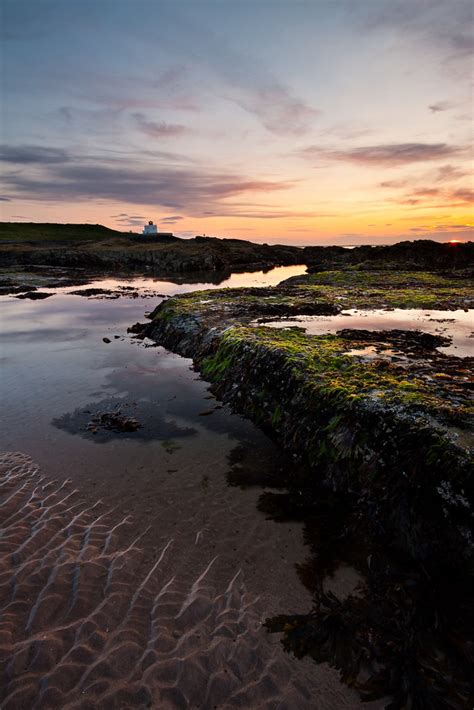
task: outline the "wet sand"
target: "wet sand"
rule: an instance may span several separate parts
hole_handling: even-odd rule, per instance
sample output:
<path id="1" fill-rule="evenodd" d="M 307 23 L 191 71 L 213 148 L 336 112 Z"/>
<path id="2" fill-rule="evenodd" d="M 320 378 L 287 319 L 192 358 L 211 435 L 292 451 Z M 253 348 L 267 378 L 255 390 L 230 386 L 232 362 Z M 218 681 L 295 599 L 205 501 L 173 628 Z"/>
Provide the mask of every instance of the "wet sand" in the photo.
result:
<path id="1" fill-rule="evenodd" d="M 318 666 L 308 659 L 299 662 L 284 653 L 277 637 L 265 634 L 261 621 L 293 596 L 293 603 L 303 603 L 304 589 L 294 591 L 293 551 L 287 550 L 288 564 L 279 564 L 287 528 L 277 525 L 282 534 L 269 541 L 266 521 L 247 508 L 244 495 L 233 509 L 228 503 L 232 488 L 213 497 L 213 505 L 204 527 L 197 529 L 196 500 L 183 498 L 179 511 L 179 526 L 168 536 L 169 524 L 164 520 L 137 535 L 137 518 L 120 514 L 72 487 L 71 482 L 50 480 L 26 455 L 15 453 L 0 457 L 0 518 L 3 526 L 0 542 L 0 699 L 3 710 L 34 708 L 149 708 L 360 708 L 358 697 L 340 683 L 337 673 L 323 664 Z M 248 586 L 243 550 L 246 546 L 250 555 L 260 547 L 266 563 L 263 573 Z M 235 524 L 240 524 L 241 535 L 236 535 Z"/>

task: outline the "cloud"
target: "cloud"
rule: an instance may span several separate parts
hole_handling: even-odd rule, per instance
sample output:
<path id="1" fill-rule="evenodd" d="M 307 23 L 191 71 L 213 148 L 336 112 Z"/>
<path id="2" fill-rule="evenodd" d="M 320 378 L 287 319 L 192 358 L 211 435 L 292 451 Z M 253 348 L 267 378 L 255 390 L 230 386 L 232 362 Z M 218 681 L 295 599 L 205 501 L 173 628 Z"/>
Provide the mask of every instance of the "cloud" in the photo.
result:
<path id="1" fill-rule="evenodd" d="M 71 107 L 65 106 L 63 106 L 58 109 L 58 113 L 61 118 L 69 125 L 71 125 L 74 119 L 74 113 Z"/>
<path id="2" fill-rule="evenodd" d="M 413 175 L 409 177 L 380 182 L 378 187 L 392 189 L 397 191 L 391 201 L 401 204 L 422 208 L 426 206 L 439 208 L 460 207 L 474 202 L 474 191 L 471 186 L 467 186 L 459 183 L 460 178 L 463 178 L 470 174 L 466 170 L 447 164 L 432 170 L 425 171 L 423 174 Z"/>
<path id="3" fill-rule="evenodd" d="M 176 64 L 169 67 L 160 74 L 152 83 L 153 88 L 170 88 L 174 90 L 181 81 L 190 72 L 187 66 L 183 64 Z"/>
<path id="4" fill-rule="evenodd" d="M 470 173 L 464 170 L 451 165 L 446 165 L 438 168 L 434 176 L 435 181 L 440 182 L 446 182 L 453 181 L 466 176 Z"/>
<path id="5" fill-rule="evenodd" d="M 276 82 L 272 85 L 259 87 L 238 92 L 234 95 L 226 97 L 244 110 L 256 116 L 267 130 L 276 134 L 302 135 L 310 131 L 319 115 L 320 111 L 311 107 L 301 99 L 295 96 L 286 88 Z"/>
<path id="6" fill-rule="evenodd" d="M 184 217 L 179 215 L 173 215 L 175 216 L 170 216 L 162 218 L 160 221 L 163 224 L 174 224 L 184 219 Z"/>
<path id="7" fill-rule="evenodd" d="M 452 198 L 460 200 L 467 203 L 474 203 L 474 190 L 470 188 L 459 188 L 451 192 Z"/>
<path id="8" fill-rule="evenodd" d="M 20 164 L 49 164 L 64 163 L 68 161 L 69 157 L 65 150 L 54 148 L 46 148 L 41 146 L 29 145 L 18 146 L 16 147 L 4 145 L 0 145 L 0 161 L 9 163 Z"/>
<path id="9" fill-rule="evenodd" d="M 151 78 L 145 73 L 133 73 L 127 74 L 101 71 L 92 67 L 83 70 L 77 78 L 77 82 L 74 88 L 75 101 L 86 102 L 93 105 L 106 107 L 102 109 L 84 109 L 84 111 L 122 112 L 128 110 L 140 111 L 146 109 L 173 111 L 196 112 L 200 111 L 202 97 L 197 95 L 196 89 L 189 78 L 187 82 L 178 82 L 172 79 L 180 74 L 177 68 L 171 68 L 162 73 L 158 78 Z M 180 71 L 184 76 L 184 67 Z"/>
<path id="10" fill-rule="evenodd" d="M 143 226 L 144 224 L 144 220 L 140 219 L 135 219 L 129 218 L 131 219 L 126 219 L 116 220 L 119 225 L 121 226 L 130 227 Z"/>
<path id="11" fill-rule="evenodd" d="M 417 197 L 426 197 L 449 193 L 446 187 L 449 183 L 455 183 L 460 179 L 469 175 L 469 171 L 447 164 L 419 175 L 412 175 L 408 178 L 403 178 L 392 180 L 386 180 L 377 184 L 382 188 L 396 189 L 411 188 L 409 195 L 410 198 Z M 455 194 L 457 189 L 462 191 L 458 194 L 465 194 L 464 188 L 461 186 L 457 188 L 451 188 L 451 195 Z M 436 184 L 426 187 L 426 184 L 431 182 Z"/>
<path id="12" fill-rule="evenodd" d="M 425 187 L 420 187 L 415 190 L 411 193 L 413 196 L 420 197 L 429 197 L 438 196 L 441 192 L 440 188 L 434 187 L 435 188 Z"/>
<path id="13" fill-rule="evenodd" d="M 69 12 L 58 11 L 46 0 L 39 5 L 31 2 L 9 2 L 8 30 L 27 40 L 26 32 L 33 27 L 50 40 L 44 53 L 25 45 L 29 51 L 38 52 L 38 64 L 29 78 L 22 68 L 22 90 L 38 91 L 38 82 L 44 96 L 45 88 L 56 94 L 60 88 L 76 102 L 113 111 L 145 112 L 150 109 L 192 112 L 209 111 L 217 96 L 233 102 L 252 115 L 272 134 L 301 135 L 310 131 L 319 112 L 262 61 L 260 49 L 254 57 L 241 48 L 253 45 L 238 39 L 241 29 L 238 24 L 231 31 L 230 40 L 215 21 L 215 13 L 207 2 L 197 13 L 189 4 L 162 2 L 141 2 L 142 11 L 135 11 L 133 3 L 115 2 L 112 14 L 108 2 L 87 3 L 87 12 L 77 3 L 64 2 Z M 64 50 L 65 42 L 71 50 L 59 65 L 51 60 L 59 50 Z M 66 125 L 76 117 L 67 105 L 60 115 Z M 157 127 L 149 126 L 147 130 L 161 137 L 169 135 L 159 122 Z M 76 61 L 85 34 L 88 38 L 88 51 L 81 54 L 81 62 Z M 180 125 L 180 120 L 173 119 L 174 127 Z M 38 71 L 44 64 L 49 71 Z"/>
<path id="14" fill-rule="evenodd" d="M 41 175 L 35 176 L 16 170 L 3 176 L 9 191 L 13 190 L 17 197 L 39 200 L 55 201 L 66 200 L 105 200 L 140 205 L 154 205 L 177 210 L 185 210 L 187 214 L 201 215 L 206 210 L 212 210 L 220 214 L 223 208 L 231 213 L 233 207 L 227 200 L 245 193 L 267 193 L 292 188 L 292 182 L 250 178 L 233 173 L 213 172 L 193 166 L 176 168 L 158 164 L 138 167 L 125 160 L 101 161 L 83 160 L 79 157 L 66 156 L 64 162 L 50 162 L 45 164 Z"/>
<path id="15" fill-rule="evenodd" d="M 145 219 L 142 215 L 123 213 L 123 212 L 115 215 L 111 215 L 111 218 L 114 219 L 117 224 L 130 227 L 139 226 L 143 225 L 145 223 Z"/>
<path id="16" fill-rule="evenodd" d="M 107 106 L 110 110 L 122 111 L 136 109 L 154 109 L 176 111 L 199 112 L 200 108 L 196 98 L 192 95 L 183 94 L 178 96 L 151 96 L 147 94 L 142 96 L 133 92 L 132 88 L 129 94 L 125 88 L 105 91 L 100 86 L 92 91 L 89 84 L 82 93 L 78 91 L 77 96 L 80 99 Z M 139 82 L 142 89 L 148 88 L 145 82 Z"/>
<path id="17" fill-rule="evenodd" d="M 396 180 L 384 181 L 380 183 L 379 184 L 380 187 L 385 188 L 399 188 L 403 187 L 407 185 L 407 180 L 399 179 L 401 180 Z"/>
<path id="18" fill-rule="evenodd" d="M 472 5 L 470 0 L 457 0 L 449 4 L 444 0 L 430 0 L 425 2 L 410 0 L 390 0 L 390 2 L 370 3 L 359 3 L 354 10 L 365 17 L 365 27 L 369 29 L 386 30 L 395 30 L 405 37 L 410 36 L 417 41 L 421 41 L 435 47 L 438 52 L 443 50 L 445 61 L 464 59 L 472 53 L 473 49 L 472 18 Z"/>
<path id="19" fill-rule="evenodd" d="M 400 203 L 398 204 L 402 204 L 412 206 L 418 205 L 420 203 L 420 199 L 418 199 L 406 197 L 406 198 L 395 200 L 394 201 Z"/>
<path id="20" fill-rule="evenodd" d="M 191 132 L 191 129 L 183 125 L 179 124 L 167 123 L 163 121 L 159 122 L 151 121 L 147 120 L 144 114 L 138 112 L 133 114 L 136 126 L 142 133 L 152 138 L 167 138 L 182 135 Z"/>
<path id="21" fill-rule="evenodd" d="M 263 209 L 253 211 L 247 210 L 241 210 L 233 207 L 220 209 L 218 212 L 212 213 L 213 216 L 229 216 L 237 218 L 258 219 L 262 219 L 266 220 L 288 218 L 302 218 L 319 216 L 312 213 L 308 214 L 300 211 Z"/>
<path id="22" fill-rule="evenodd" d="M 435 113 L 442 112 L 448 110 L 453 107 L 451 103 L 447 101 L 442 101 L 444 102 L 439 102 L 431 105 L 428 107 L 431 112 Z"/>
<path id="23" fill-rule="evenodd" d="M 63 132 L 65 139 L 70 139 L 72 129 L 79 134 L 87 135 L 89 139 L 94 135 L 101 136 L 106 135 L 108 140 L 114 135 L 116 136 L 120 134 L 122 127 L 123 110 L 120 107 L 116 108 L 97 108 L 93 109 L 89 108 L 79 107 L 75 105 L 63 105 L 56 109 L 51 114 L 51 119 L 55 122 L 58 129 Z"/>
<path id="24" fill-rule="evenodd" d="M 277 75 L 257 57 L 235 48 L 239 41 L 232 46 L 221 33 L 212 29 L 212 23 L 201 22 L 195 13 L 188 19 L 183 12 L 178 19 L 177 31 L 172 38 L 164 37 L 171 51 L 183 52 L 187 58 L 188 91 L 198 84 L 201 88 L 199 96 L 204 106 L 202 86 L 206 88 L 212 100 L 217 95 L 236 104 L 245 111 L 255 116 L 266 130 L 277 135 L 302 135 L 310 131 L 320 112 L 305 101 L 280 80 Z M 184 68 L 177 76 L 181 79 L 185 72 Z M 216 82 L 212 75 L 216 77 L 220 87 L 215 88 Z M 206 80 L 210 82 L 206 87 Z"/>
<path id="25" fill-rule="evenodd" d="M 393 201 L 400 204 L 425 206 L 428 203 L 430 207 L 438 207 L 461 206 L 464 204 L 469 204 L 474 203 L 474 190 L 470 188 L 461 187 L 453 189 L 449 189 L 437 187 L 418 187 L 402 197 L 396 198 Z M 432 200 L 436 200 L 436 205 L 432 204 Z"/>
<path id="26" fill-rule="evenodd" d="M 142 220 L 144 219 L 143 215 L 131 215 L 127 213 L 120 213 L 116 215 L 111 215 L 111 218 L 118 219 L 137 219 Z"/>
<path id="27" fill-rule="evenodd" d="M 3 196 L 0 196 L 0 201 L 4 202 L 8 202 L 12 201 L 11 198 Z"/>
<path id="28" fill-rule="evenodd" d="M 467 234 L 473 234 L 473 229 L 472 225 L 466 224 L 438 224 L 434 225 L 430 225 L 415 227 L 410 229 L 410 231 L 415 232 L 427 232 L 443 230 L 460 230 Z"/>
<path id="29" fill-rule="evenodd" d="M 322 149 L 317 146 L 308 146 L 299 152 L 300 156 L 310 160 L 319 159 L 326 159 L 346 162 L 350 162 L 369 167 L 377 167 L 381 166 L 388 167 L 420 162 L 442 159 L 459 153 L 461 148 L 443 143 L 428 144 L 424 143 L 401 143 L 397 144 L 384 144 L 358 147 L 344 150 L 330 150 Z"/>
<path id="30" fill-rule="evenodd" d="M 353 119 L 351 121 L 341 122 L 329 126 L 320 130 L 318 130 L 317 135 L 325 138 L 329 135 L 334 141 L 334 138 L 347 141 L 354 140 L 364 137 L 374 133 L 374 130 L 360 123 L 356 124 Z"/>

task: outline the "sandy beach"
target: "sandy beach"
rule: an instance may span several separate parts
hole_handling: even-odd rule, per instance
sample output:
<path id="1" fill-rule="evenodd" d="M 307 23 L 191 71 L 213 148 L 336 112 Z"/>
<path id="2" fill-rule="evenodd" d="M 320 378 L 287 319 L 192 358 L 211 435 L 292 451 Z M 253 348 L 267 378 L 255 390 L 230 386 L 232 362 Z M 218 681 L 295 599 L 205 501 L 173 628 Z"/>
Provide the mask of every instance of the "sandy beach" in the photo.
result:
<path id="1" fill-rule="evenodd" d="M 276 637 L 268 636 L 261 627 L 262 618 L 268 611 L 263 599 L 247 591 L 243 569 L 227 574 L 226 565 L 220 565 L 219 554 L 209 556 L 197 534 L 193 548 L 187 548 L 184 561 L 179 539 L 170 538 L 152 551 L 146 533 L 134 538 L 133 520 L 108 510 L 102 502 L 85 500 L 67 481 L 48 480 L 28 456 L 9 452 L 0 458 L 0 485 L 2 525 L 0 602 L 1 618 L 1 698 L 3 710 L 31 708 L 250 708 L 355 708 L 361 705 L 354 694 L 339 683 L 337 672 L 308 660 L 296 661 L 284 653 Z"/>

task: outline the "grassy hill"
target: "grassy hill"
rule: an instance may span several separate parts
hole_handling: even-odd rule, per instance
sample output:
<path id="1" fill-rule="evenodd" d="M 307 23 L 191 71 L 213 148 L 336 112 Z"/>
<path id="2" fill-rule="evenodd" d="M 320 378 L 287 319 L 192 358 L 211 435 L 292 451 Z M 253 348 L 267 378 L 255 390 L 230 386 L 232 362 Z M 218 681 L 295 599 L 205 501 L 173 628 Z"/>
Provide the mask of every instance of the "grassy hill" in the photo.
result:
<path id="1" fill-rule="evenodd" d="M 96 269 L 113 271 L 119 269 L 144 269 L 170 273 L 186 271 L 201 271 L 258 270 L 281 264 L 292 264 L 301 263 L 302 253 L 297 247 L 259 245 L 243 240 L 231 240 L 201 237 L 185 240 L 169 235 L 152 238 L 134 233 L 117 231 L 101 225 L 37 223 L 5 223 L 0 223 L 0 266 L 6 267 L 32 265 Z"/>
<path id="2" fill-rule="evenodd" d="M 95 241 L 128 235 L 130 232 L 122 232 L 114 230 L 98 224 L 68 224 L 48 223 L 0 222 L 0 242 L 16 242 L 20 243 L 29 242 L 61 242 L 73 240 L 84 241 Z"/>

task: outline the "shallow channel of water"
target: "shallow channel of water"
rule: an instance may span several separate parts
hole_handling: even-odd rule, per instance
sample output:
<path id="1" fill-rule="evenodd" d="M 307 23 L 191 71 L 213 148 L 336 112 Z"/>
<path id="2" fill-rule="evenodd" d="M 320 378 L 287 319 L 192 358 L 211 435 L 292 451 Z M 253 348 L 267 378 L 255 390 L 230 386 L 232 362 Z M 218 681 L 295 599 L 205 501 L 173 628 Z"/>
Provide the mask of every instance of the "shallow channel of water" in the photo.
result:
<path id="1" fill-rule="evenodd" d="M 277 481 L 291 473 L 292 462 L 254 425 L 219 405 L 187 360 L 145 341 L 133 340 L 125 330 L 161 301 L 146 294 L 160 292 L 163 296 L 205 288 L 272 285 L 305 271 L 305 266 L 278 267 L 266 273 L 234 274 L 220 284 L 180 283 L 144 277 L 126 279 L 101 279 L 86 285 L 110 289 L 135 286 L 144 298 L 93 299 L 69 294 L 87 286 L 44 289 L 55 294 L 44 300 L 24 300 L 9 296 L 0 297 L 2 336 L 0 367 L 3 424 L 0 447 L 4 451 L 20 451 L 34 458 L 48 478 L 69 479 L 90 502 L 101 499 L 120 516 L 130 515 L 134 536 L 143 532 L 148 556 L 153 560 L 161 549 L 172 550 L 163 570 L 191 602 L 204 584 L 212 602 L 238 574 L 243 592 L 234 614 L 242 614 L 250 598 L 257 623 L 270 615 L 310 608 L 312 595 L 299 581 L 295 566 L 306 557 L 302 522 L 275 522 L 257 509 L 262 492 L 271 494 Z M 361 705 L 355 693 L 341 684 L 337 672 L 306 659 L 299 661 L 286 656 L 276 638 L 268 637 L 258 623 L 235 648 L 243 657 L 235 662 L 242 671 L 249 662 L 262 677 L 261 690 L 249 689 L 252 704 L 258 701 L 261 693 L 285 699 L 287 708 L 312 708 L 315 696 L 323 698 L 322 708 L 357 708 Z M 206 651 L 210 636 L 199 609 L 191 614 L 184 633 L 192 650 L 186 658 L 173 657 L 173 668 L 197 674 L 192 659 L 199 651 L 211 666 L 215 662 Z M 90 421 L 101 412 L 119 411 L 141 423 L 136 432 L 91 431 Z M 353 586 L 354 569 L 343 567 L 335 586 Z M 200 698 L 204 692 L 197 681 L 194 691 Z M 265 673 L 254 664 L 265 663 Z M 231 692 L 224 682 L 224 695 Z M 181 619 L 179 608 L 172 612 Z"/>
<path id="2" fill-rule="evenodd" d="M 457 310 L 451 311 L 420 309 L 367 310 L 351 309 L 334 316 L 300 316 L 289 319 L 283 319 L 255 322 L 256 325 L 277 328 L 302 327 L 308 334 L 317 335 L 332 333 L 345 329 L 357 329 L 374 331 L 395 330 L 418 330 L 423 332 L 451 338 L 451 344 L 438 347 L 439 352 L 460 357 L 466 357 L 474 355 L 474 310 Z M 354 351 L 350 353 L 358 356 L 359 352 Z"/>
<path id="3" fill-rule="evenodd" d="M 245 441 L 248 436 L 259 437 L 258 431 L 247 422 L 224 409 L 211 411 L 216 404 L 206 386 L 191 369 L 191 362 L 164 350 L 132 339 L 127 334 L 127 327 L 141 319 L 161 301 L 161 297 L 146 297 L 149 292 L 165 296 L 199 289 L 246 285 L 271 285 L 289 276 L 305 272 L 305 266 L 275 268 L 267 273 L 234 274 L 220 284 L 198 283 L 176 283 L 155 278 L 101 279 L 81 287 L 41 288 L 55 295 L 47 299 L 35 301 L 6 296 L 0 298 L 2 335 L 0 372 L 3 409 L 6 414 L 2 435 L 3 449 L 19 449 L 32 456 L 54 474 L 67 466 L 70 476 L 78 476 L 82 472 L 99 470 L 104 477 L 104 465 L 114 479 L 123 471 L 135 468 L 140 461 L 150 461 L 158 452 L 161 458 L 175 462 L 169 467 L 200 462 L 200 453 L 221 451 L 223 458 L 233 442 Z M 122 405 L 130 416 L 135 416 L 144 424 L 138 432 L 94 437 L 83 428 L 91 416 L 87 413 Z M 143 298 L 128 298 L 126 292 L 119 299 L 87 298 L 69 293 L 92 287 L 116 289 L 124 286 L 133 286 Z"/>

